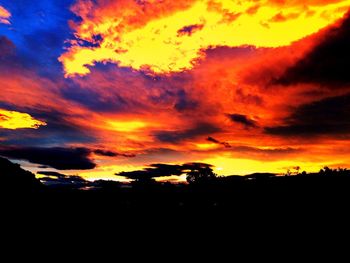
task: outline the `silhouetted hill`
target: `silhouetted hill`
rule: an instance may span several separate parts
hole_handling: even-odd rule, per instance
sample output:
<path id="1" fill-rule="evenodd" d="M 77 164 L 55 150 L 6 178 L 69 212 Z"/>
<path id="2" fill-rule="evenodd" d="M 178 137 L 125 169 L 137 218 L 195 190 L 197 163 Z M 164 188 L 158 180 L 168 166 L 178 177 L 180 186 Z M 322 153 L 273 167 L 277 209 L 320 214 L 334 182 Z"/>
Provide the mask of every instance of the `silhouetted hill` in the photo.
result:
<path id="1" fill-rule="evenodd" d="M 6 159 L 0 157 L 0 192 L 14 192 L 18 193 L 27 192 L 36 192 L 43 189 L 44 187 L 40 181 L 36 179 L 34 174 L 21 168 L 20 165 L 13 163 Z"/>
<path id="2" fill-rule="evenodd" d="M 40 192 L 39 198 L 33 203 L 40 204 L 45 201 L 49 203 L 49 207 L 56 209 L 60 207 L 71 207 L 73 211 L 80 209 L 87 211 L 99 211 L 103 209 L 110 211 L 117 211 L 121 208 L 164 208 L 168 209 L 217 208 L 223 208 L 233 211 L 240 208 L 262 210 L 275 209 L 279 210 L 284 208 L 299 207 L 306 209 L 318 207 L 320 211 L 327 208 L 332 209 L 337 206 L 343 207 L 349 203 L 350 197 L 350 170 L 340 169 L 335 170 L 326 168 L 317 173 L 308 174 L 304 172 L 296 175 L 280 176 L 268 173 L 257 173 L 245 176 L 239 176 L 217 177 L 212 174 L 200 169 L 193 175 L 201 179 L 185 184 L 160 183 L 153 180 L 139 180 L 139 177 L 130 184 L 124 184 L 111 181 L 101 181 L 90 182 L 76 176 L 72 176 L 51 172 L 40 172 L 48 177 L 43 179 L 45 186 L 38 181 L 32 173 L 24 170 L 17 164 L 12 163 L 6 159 L 0 158 L 0 192 L 13 192 L 20 197 L 22 193 Z M 158 165 L 149 170 L 138 172 L 138 176 L 147 173 L 157 174 L 158 170 L 178 169 L 178 167 Z M 202 180 L 206 174 L 210 175 L 210 180 Z M 20 200 L 29 200 L 28 195 Z"/>

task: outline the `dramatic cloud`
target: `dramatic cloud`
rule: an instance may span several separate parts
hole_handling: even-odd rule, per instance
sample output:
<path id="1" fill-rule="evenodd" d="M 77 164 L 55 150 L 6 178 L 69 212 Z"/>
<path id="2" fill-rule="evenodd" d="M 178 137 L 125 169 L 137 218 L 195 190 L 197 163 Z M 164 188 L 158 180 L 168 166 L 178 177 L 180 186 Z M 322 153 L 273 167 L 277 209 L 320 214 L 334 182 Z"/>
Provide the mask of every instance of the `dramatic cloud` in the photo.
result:
<path id="1" fill-rule="evenodd" d="M 128 178 L 133 180 L 137 180 L 141 181 L 150 180 L 154 178 L 164 177 L 179 176 L 183 175 L 187 172 L 205 168 L 210 168 L 211 170 L 212 165 L 203 163 L 187 163 L 185 164 L 179 165 L 157 164 L 153 164 L 146 168 L 142 170 L 127 172 L 123 172 L 116 174 L 116 175 Z"/>
<path id="2" fill-rule="evenodd" d="M 350 67 L 350 52 L 349 48 L 350 42 L 350 17 L 342 22 L 340 26 L 332 28 L 324 38 L 324 41 L 303 58 L 285 72 L 285 73 L 277 82 L 282 84 L 289 85 L 300 83 L 318 83 L 324 85 L 330 85 L 335 88 L 350 84 L 350 75 L 348 71 Z"/>
<path id="3" fill-rule="evenodd" d="M 32 163 L 46 165 L 59 170 L 80 170 L 93 169 L 96 165 L 93 161 L 89 159 L 90 150 L 85 148 L 62 148 L 58 147 L 50 148 L 21 148 L 15 147 L 17 148 L 6 147 L 8 148 L 0 148 L 0 155 L 13 159 L 26 160 Z"/>
<path id="4" fill-rule="evenodd" d="M 331 136 L 343 134 L 350 134 L 350 94 L 347 95 L 329 98 L 325 99 L 298 107 L 293 114 L 286 119 L 286 124 L 282 126 L 270 127 L 264 129 L 269 134 L 285 136 L 305 136 L 326 135 Z"/>
<path id="5" fill-rule="evenodd" d="M 90 70 L 88 66 L 92 66 L 99 62 L 112 62 L 122 66 L 131 67 L 135 69 L 161 73 L 181 72 L 193 68 L 197 61 L 205 56 L 204 50 L 220 46 L 237 47 L 245 45 L 253 45 L 259 47 L 275 47 L 286 46 L 331 24 L 344 15 L 350 5 L 350 1 L 310 1 L 306 4 L 302 1 L 251 0 L 247 1 L 206 0 L 156 1 L 151 0 L 143 1 L 124 0 L 120 1 L 79 1 L 72 7 L 72 11 L 83 20 L 79 23 L 70 23 L 75 31 L 76 38 L 70 41 L 71 45 L 66 53 L 60 57 L 67 76 L 88 74 Z"/>
<path id="6" fill-rule="evenodd" d="M 56 172 L 50 171 L 38 171 L 37 174 L 39 178 L 40 181 L 45 185 L 51 187 L 69 187 L 69 189 L 81 189 L 85 187 L 92 187 L 95 185 L 94 184 L 77 175 L 68 175 Z"/>
<path id="7" fill-rule="evenodd" d="M 74 176 L 58 177 L 46 176 L 48 177 L 44 177 L 40 178 L 40 180 L 44 185 L 52 187 L 67 187 L 70 189 L 82 189 L 85 187 L 91 187 L 94 185 L 93 184 L 79 176 Z"/>
<path id="8" fill-rule="evenodd" d="M 45 122 L 34 119 L 33 117 L 26 113 L 22 113 L 13 111 L 9 111 L 0 109 L 0 128 L 9 129 L 13 130 L 14 129 L 19 129 L 26 128 L 37 129 L 41 126 L 43 126 L 47 124 Z"/>

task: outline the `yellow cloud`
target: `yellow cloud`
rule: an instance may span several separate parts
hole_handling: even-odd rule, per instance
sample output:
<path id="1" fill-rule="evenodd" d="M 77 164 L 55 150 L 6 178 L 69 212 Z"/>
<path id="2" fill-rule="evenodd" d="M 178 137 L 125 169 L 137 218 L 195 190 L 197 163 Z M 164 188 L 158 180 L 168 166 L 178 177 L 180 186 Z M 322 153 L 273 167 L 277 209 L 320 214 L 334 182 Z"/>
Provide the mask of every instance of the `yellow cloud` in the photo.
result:
<path id="1" fill-rule="evenodd" d="M 41 126 L 45 126 L 46 124 L 45 122 L 34 119 L 33 117 L 26 113 L 22 113 L 13 111 L 1 110 L 0 108 L 0 128 L 9 129 L 13 130 L 16 129 L 26 128 L 37 129 Z"/>
<path id="2" fill-rule="evenodd" d="M 259 1 L 253 0 L 244 1 L 236 0 L 195 0 L 172 11 L 167 12 L 163 15 L 155 14 L 152 9 L 158 10 L 163 5 L 169 5 L 168 1 L 157 2 L 153 1 L 147 1 L 147 11 L 141 11 L 143 7 L 129 1 L 120 1 L 120 8 L 116 8 L 115 3 L 110 7 L 93 6 L 92 2 L 80 1 L 73 9 L 84 21 L 77 26 L 75 34 L 78 38 L 97 45 L 99 47 L 82 47 L 77 40 L 70 49 L 58 59 L 63 63 L 66 76 L 85 75 L 91 72 L 87 66 L 92 66 L 97 62 L 111 62 L 122 66 L 131 67 L 137 70 L 144 70 L 159 74 L 177 72 L 192 69 L 199 59 L 204 57 L 204 50 L 219 46 L 235 47 L 245 45 L 252 45 L 258 47 L 276 47 L 285 46 L 304 37 L 314 33 L 338 20 L 346 13 L 350 6 L 350 1 L 312 1 L 308 4 L 302 1 L 293 1 L 284 3 L 280 1 L 264 0 Z M 100 36 L 100 40 L 96 40 L 96 36 Z M 85 11 L 90 10 L 89 16 Z"/>
<path id="3" fill-rule="evenodd" d="M 11 17 L 11 13 L 7 10 L 4 7 L 0 6 L 0 23 L 6 24 L 10 24 L 9 18 Z"/>

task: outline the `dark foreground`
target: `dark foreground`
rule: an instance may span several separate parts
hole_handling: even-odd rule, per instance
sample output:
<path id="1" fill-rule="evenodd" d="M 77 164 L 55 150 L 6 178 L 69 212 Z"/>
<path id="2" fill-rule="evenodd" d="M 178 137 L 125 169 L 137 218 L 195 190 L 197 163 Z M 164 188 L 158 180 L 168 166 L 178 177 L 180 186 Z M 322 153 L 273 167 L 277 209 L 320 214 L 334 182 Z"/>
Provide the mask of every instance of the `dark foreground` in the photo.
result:
<path id="1" fill-rule="evenodd" d="M 302 174 L 291 176 L 277 176 L 270 174 L 257 174 L 243 177 L 235 176 L 215 179 L 192 184 L 174 185 L 169 183 L 163 184 L 151 182 L 136 182 L 131 185 L 124 185 L 113 182 L 103 181 L 76 186 L 77 185 L 45 186 L 30 173 L 4 159 L 0 159 L 0 189 L 2 206 L 15 210 L 38 211 L 46 211 L 60 214 L 65 213 L 80 214 L 114 214 L 125 215 L 124 211 L 147 211 L 151 216 L 151 211 L 185 212 L 195 213 L 199 211 L 233 213 L 238 217 L 250 214 L 261 217 L 269 213 L 278 214 L 286 214 L 292 216 L 301 216 L 312 213 L 325 214 L 347 214 L 350 202 L 350 174 L 348 170 L 334 170 L 328 169 L 316 174 Z"/>
<path id="2" fill-rule="evenodd" d="M 230 258 L 242 249 L 237 244 L 250 251 L 244 255 L 262 255 L 252 247 L 259 247 L 265 252 L 264 246 L 270 247 L 274 256 L 281 247 L 286 248 L 288 243 L 298 246 L 304 245 L 310 252 L 310 246 L 316 242 L 327 244 L 338 240 L 345 245 L 349 232 L 350 176 L 348 170 L 327 170 L 321 173 L 279 177 L 269 174 L 259 174 L 243 177 L 235 176 L 187 185 L 158 184 L 153 182 L 138 182 L 130 186 L 102 181 L 87 185 L 71 184 L 48 187 L 39 182 L 33 175 L 8 161 L 0 158 L 0 222 L 4 242 L 16 248 L 16 253 L 21 254 L 17 244 L 34 245 L 39 251 L 44 247 L 49 247 L 54 250 L 53 257 L 68 249 L 90 254 L 100 247 L 104 256 L 107 250 L 118 256 L 124 251 L 118 243 L 132 250 L 126 257 L 146 256 L 138 250 L 144 248 L 157 253 L 160 249 L 167 252 L 167 258 L 177 255 L 183 256 L 189 252 L 206 257 L 208 253 L 213 253 L 215 262 L 221 262 L 218 258 L 222 253 L 215 250 L 229 252 Z M 292 252 L 284 253 L 281 258 L 286 259 L 297 252 L 292 246 Z M 317 255 L 324 251 L 318 247 Z M 77 250 L 80 245 L 83 249 Z"/>

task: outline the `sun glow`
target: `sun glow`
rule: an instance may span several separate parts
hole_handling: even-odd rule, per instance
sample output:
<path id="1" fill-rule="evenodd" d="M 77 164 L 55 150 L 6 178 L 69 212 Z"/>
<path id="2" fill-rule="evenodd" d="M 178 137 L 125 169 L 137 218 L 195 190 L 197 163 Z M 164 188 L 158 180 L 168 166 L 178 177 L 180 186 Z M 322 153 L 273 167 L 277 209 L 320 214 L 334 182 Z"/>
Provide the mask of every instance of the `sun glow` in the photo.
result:
<path id="1" fill-rule="evenodd" d="M 141 129 L 146 127 L 148 125 L 144 122 L 140 121 L 108 121 L 107 123 L 111 129 L 115 130 L 119 132 L 132 132 L 137 131 Z"/>
<path id="2" fill-rule="evenodd" d="M 218 145 L 217 144 L 209 143 L 198 143 L 200 144 L 196 144 L 196 147 L 200 150 L 208 150 L 217 149 L 218 147 Z"/>

